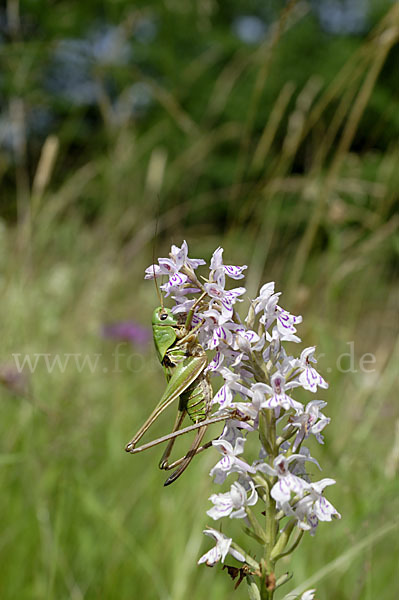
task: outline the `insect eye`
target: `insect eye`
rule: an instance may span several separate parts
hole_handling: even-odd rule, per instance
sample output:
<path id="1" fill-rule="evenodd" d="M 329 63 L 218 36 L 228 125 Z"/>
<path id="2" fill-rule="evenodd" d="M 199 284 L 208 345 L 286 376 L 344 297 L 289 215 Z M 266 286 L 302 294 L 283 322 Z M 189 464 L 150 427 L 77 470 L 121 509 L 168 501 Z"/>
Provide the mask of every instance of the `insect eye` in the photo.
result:
<path id="1" fill-rule="evenodd" d="M 167 319 L 168 316 L 167 313 L 162 313 L 160 316 L 160 320 L 164 320 Z"/>

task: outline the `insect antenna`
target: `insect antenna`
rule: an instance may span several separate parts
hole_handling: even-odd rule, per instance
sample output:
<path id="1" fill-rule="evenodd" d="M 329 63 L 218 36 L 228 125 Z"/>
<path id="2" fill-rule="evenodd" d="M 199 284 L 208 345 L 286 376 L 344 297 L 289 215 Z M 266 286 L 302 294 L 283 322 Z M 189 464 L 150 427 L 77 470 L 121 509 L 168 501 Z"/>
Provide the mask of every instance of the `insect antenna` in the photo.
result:
<path id="1" fill-rule="evenodd" d="M 161 293 L 156 279 L 155 273 L 154 262 L 153 264 L 154 278 L 155 288 L 156 286 L 157 295 L 159 299 L 162 310 L 162 311 L 164 310 L 163 297 Z"/>
<path id="2" fill-rule="evenodd" d="M 159 299 L 162 310 L 163 311 L 164 310 L 163 297 L 160 291 L 157 281 L 155 271 L 155 246 L 157 237 L 158 229 L 159 215 L 156 219 L 154 237 L 152 262 L 153 269 L 154 281 L 157 293 L 158 299 Z M 158 198 L 158 206 L 159 204 L 159 196 Z M 158 207 L 158 212 L 159 210 L 159 205 Z"/>

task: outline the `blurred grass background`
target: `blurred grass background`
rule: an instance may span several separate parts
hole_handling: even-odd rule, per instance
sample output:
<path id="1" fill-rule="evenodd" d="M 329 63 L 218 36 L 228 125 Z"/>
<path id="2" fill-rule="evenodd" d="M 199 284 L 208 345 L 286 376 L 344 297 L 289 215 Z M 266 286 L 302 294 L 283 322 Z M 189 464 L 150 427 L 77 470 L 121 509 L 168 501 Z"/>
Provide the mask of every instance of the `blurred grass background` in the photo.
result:
<path id="1" fill-rule="evenodd" d="M 103 324 L 130 320 L 147 327 L 157 299 L 152 282 L 143 282 L 143 271 L 155 256 L 165 256 L 171 244 L 187 240 L 193 257 L 209 258 L 216 246 L 223 245 L 227 262 L 249 265 L 247 287 L 253 297 L 260 283 L 275 280 L 285 308 L 304 317 L 301 348 L 317 343 L 321 369 L 331 388 L 317 398 L 329 400 L 325 447 L 311 447 L 323 468 L 323 476 L 338 480 L 327 496 L 342 514 L 342 521 L 320 525 L 315 539 L 306 538 L 286 568 L 295 574 L 278 598 L 306 580 L 318 589 L 319 600 L 390 600 L 397 596 L 399 419 L 397 404 L 399 111 L 398 61 L 399 5 L 391 2 L 321 1 L 159 2 L 53 2 L 8 0 L 0 15 L 1 78 L 0 83 L 0 253 L 1 335 L 0 574 L 0 599 L 198 599 L 246 598 L 244 584 L 235 592 L 227 574 L 195 565 L 199 556 L 211 546 L 201 533 L 210 522 L 205 513 L 213 488 L 207 472 L 218 458 L 210 451 L 199 457 L 176 485 L 163 489 L 164 475 L 157 469 L 160 447 L 132 458 L 122 449 L 160 397 L 165 384 L 151 344 L 130 345 L 101 337 Z M 101 354 L 95 373 L 73 365 L 48 372 L 42 360 L 33 374 L 16 375 L 14 354 Z M 173 410 L 152 427 L 154 438 L 170 430 Z M 238 523 L 231 521 L 231 532 L 246 545 Z M 375 363 L 360 363 L 366 352 L 375 356 Z"/>

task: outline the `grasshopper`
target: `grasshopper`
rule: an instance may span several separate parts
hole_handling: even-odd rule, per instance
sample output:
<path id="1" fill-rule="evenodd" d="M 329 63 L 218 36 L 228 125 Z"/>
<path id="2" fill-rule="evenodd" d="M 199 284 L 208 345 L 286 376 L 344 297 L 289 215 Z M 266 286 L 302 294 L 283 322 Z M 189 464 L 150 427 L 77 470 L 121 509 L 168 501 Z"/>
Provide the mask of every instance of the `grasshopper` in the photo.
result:
<path id="1" fill-rule="evenodd" d="M 125 451 L 132 453 L 137 453 L 168 440 L 168 444 L 159 463 L 159 467 L 164 470 L 176 469 L 165 482 L 165 487 L 173 482 L 182 474 L 196 454 L 209 447 L 213 442 L 200 446 L 205 433 L 209 424 L 226 419 L 225 415 L 208 420 L 211 408 L 212 390 L 208 375 L 205 371 L 208 361 L 205 351 L 197 339 L 197 331 L 200 325 L 190 329 L 195 308 L 203 298 L 204 294 L 197 301 L 188 314 L 184 323 L 166 307 L 162 306 L 155 309 L 152 318 L 152 325 L 154 342 L 158 357 L 163 367 L 167 382 L 167 387 L 156 408 L 126 446 Z M 168 435 L 136 448 L 138 442 L 163 411 L 176 400 L 180 401 L 172 433 Z M 197 428 L 195 438 L 187 454 L 170 464 L 169 459 L 176 437 Z M 195 425 L 184 429 L 180 429 L 186 413 Z"/>

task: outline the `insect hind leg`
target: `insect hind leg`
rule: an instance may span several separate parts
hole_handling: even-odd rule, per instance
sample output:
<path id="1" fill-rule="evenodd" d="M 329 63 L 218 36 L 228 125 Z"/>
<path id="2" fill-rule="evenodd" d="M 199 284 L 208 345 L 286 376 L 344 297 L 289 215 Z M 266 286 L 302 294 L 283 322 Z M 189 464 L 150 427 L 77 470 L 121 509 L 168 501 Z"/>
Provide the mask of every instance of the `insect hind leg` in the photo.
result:
<path id="1" fill-rule="evenodd" d="M 159 469 L 167 470 L 174 467 L 169 465 L 168 461 L 175 442 L 176 441 L 176 437 L 170 440 L 165 450 L 159 463 Z M 172 432 L 175 432 L 179 430 L 185 417 L 186 411 L 183 410 L 178 412 Z"/>
<path id="2" fill-rule="evenodd" d="M 203 426 L 205 427 L 199 429 L 197 433 L 193 443 L 190 449 L 185 456 L 179 459 L 170 465 L 168 465 L 167 470 L 172 469 L 177 466 L 179 467 L 169 476 L 169 478 L 165 481 L 164 486 L 167 486 L 174 482 L 184 471 L 190 463 L 194 456 L 212 445 L 212 441 L 200 447 L 201 441 L 207 430 L 207 426 Z"/>

